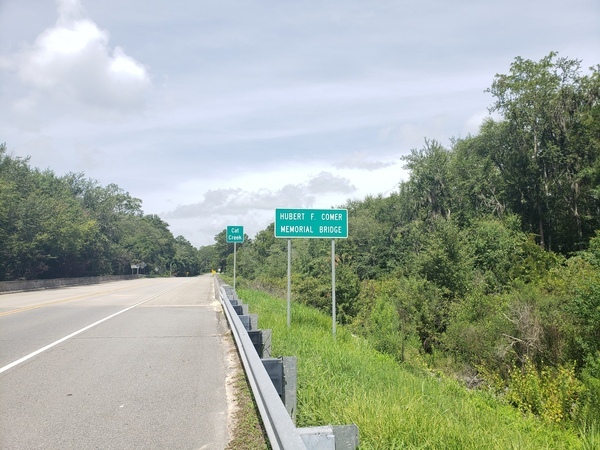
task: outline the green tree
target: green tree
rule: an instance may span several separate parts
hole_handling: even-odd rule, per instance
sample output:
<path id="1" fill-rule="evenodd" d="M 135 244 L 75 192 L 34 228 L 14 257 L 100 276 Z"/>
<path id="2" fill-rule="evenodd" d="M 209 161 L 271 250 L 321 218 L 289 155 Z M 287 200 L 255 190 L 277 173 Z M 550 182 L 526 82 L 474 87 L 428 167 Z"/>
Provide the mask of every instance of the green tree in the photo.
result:
<path id="1" fill-rule="evenodd" d="M 173 267 L 176 274 L 180 276 L 188 274 L 192 276 L 200 275 L 201 271 L 201 266 L 197 249 L 186 239 L 182 236 L 175 237 L 174 246 L 175 253 L 172 261 L 167 262 L 167 266 L 164 267 L 164 270 L 169 270 L 169 274 Z M 166 254 L 165 259 L 169 256 Z"/>
<path id="2" fill-rule="evenodd" d="M 406 162 L 405 168 L 410 170 L 410 179 L 406 183 L 420 213 L 419 217 L 423 220 L 435 219 L 439 217 L 450 218 L 453 212 L 450 162 L 452 154 L 442 146 L 439 142 L 426 140 L 424 148 L 417 150 L 412 150 L 410 155 L 403 157 Z"/>
<path id="3" fill-rule="evenodd" d="M 209 245 L 207 246 L 203 246 L 198 249 L 198 253 L 199 269 L 200 273 L 205 273 L 209 272 L 213 270 L 217 270 L 218 265 L 216 262 L 217 258 L 216 251 L 214 245 Z"/>
<path id="4" fill-rule="evenodd" d="M 598 226 L 598 199 L 593 197 L 592 192 L 596 187 L 591 184 L 595 175 L 589 170 L 596 167 L 600 148 L 594 131 L 598 127 L 589 119 L 597 114 L 599 93 L 597 69 L 590 78 L 581 75 L 580 61 L 559 57 L 553 52 L 538 62 L 517 57 L 511 66 L 509 74 L 497 75 L 488 91 L 496 98 L 491 110 L 501 112 L 506 122 L 501 131 L 502 139 L 489 149 L 489 154 L 506 181 L 508 201 L 513 211 L 522 216 L 525 224 L 539 235 L 540 245 L 546 248 L 555 248 L 564 252 L 578 249 Z"/>
<path id="5" fill-rule="evenodd" d="M 435 285 L 443 291 L 448 299 L 460 298 L 469 289 L 472 279 L 472 260 L 467 250 L 466 240 L 463 233 L 453 221 L 440 218 L 433 222 L 425 237 L 421 251 L 415 255 L 413 260 L 415 272 Z"/>
<path id="6" fill-rule="evenodd" d="M 67 183 L 49 170 L 42 172 L 29 168 L 28 161 L 6 155 L 6 146 L 0 147 L 0 193 L 1 203 L 0 212 L 2 248 L 2 279 L 52 277 L 67 277 L 94 274 L 98 268 L 96 263 L 101 251 L 97 244 L 98 238 L 98 227 L 96 221 L 90 217 L 72 195 Z"/>
<path id="7" fill-rule="evenodd" d="M 343 256 L 345 263 L 352 267 L 355 274 L 362 280 L 381 277 L 393 272 L 406 263 L 406 252 L 404 247 L 397 242 L 403 242 L 399 237 L 410 223 L 412 219 L 412 212 L 407 205 L 410 201 L 410 197 L 401 184 L 401 191 L 387 197 L 379 196 L 368 196 L 362 201 L 348 201 L 344 207 L 348 209 L 349 231 L 348 239 L 340 240 L 336 247 L 339 254 Z"/>
<path id="8" fill-rule="evenodd" d="M 527 240 L 527 235 L 520 230 L 520 221 L 518 217 L 511 215 L 502 220 L 486 218 L 482 217 L 473 221 L 467 231 L 465 242 L 467 251 L 471 254 L 475 273 L 483 284 L 484 291 L 489 293 L 502 291 L 510 288 L 513 274 L 513 268 L 522 254 L 522 249 Z"/>
<path id="9" fill-rule="evenodd" d="M 226 240 L 226 229 L 224 229 L 214 237 L 215 241 L 214 247 L 216 260 L 214 262 L 216 268 L 220 273 L 224 273 L 228 267 L 227 263 L 229 254 L 233 254 L 234 248 L 233 244 L 227 243 Z M 231 271 L 233 271 L 233 267 L 231 267 Z"/>
<path id="10" fill-rule="evenodd" d="M 454 209 L 455 213 L 453 217 L 462 225 L 467 225 L 471 221 L 483 217 L 503 218 L 507 209 L 505 181 L 500 171 L 494 164 L 488 153 L 491 147 L 497 146 L 500 138 L 499 124 L 488 119 L 483 123 L 477 136 L 471 136 L 455 141 L 453 148 L 453 157 L 450 164 L 450 171 L 452 175 L 452 192 Z"/>
<path id="11" fill-rule="evenodd" d="M 138 263 L 143 262 L 149 267 L 145 268 L 145 273 L 154 273 L 156 268 L 164 270 L 169 266 L 175 255 L 174 239 L 171 233 L 168 229 L 168 224 L 156 215 L 148 215 L 144 216 L 128 216 L 122 222 L 122 234 L 120 244 L 123 248 L 127 250 L 132 258 L 131 263 Z"/>

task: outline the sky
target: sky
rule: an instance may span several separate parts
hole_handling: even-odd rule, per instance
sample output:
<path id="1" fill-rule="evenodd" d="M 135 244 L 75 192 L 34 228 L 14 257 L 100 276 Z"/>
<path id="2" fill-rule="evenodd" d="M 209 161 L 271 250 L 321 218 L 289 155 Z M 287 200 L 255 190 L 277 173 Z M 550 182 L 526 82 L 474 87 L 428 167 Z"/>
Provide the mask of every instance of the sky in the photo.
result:
<path id="1" fill-rule="evenodd" d="M 142 201 L 144 213 L 160 215 L 175 236 L 182 235 L 197 247 L 214 244 L 214 237 L 228 225 L 241 225 L 250 238 L 273 222 L 275 208 L 335 208 L 370 195 L 390 195 L 408 176 L 401 157 L 423 147 L 427 138 L 450 146 L 451 139 L 476 134 L 494 100 L 486 91 L 497 73 L 508 73 L 516 56 L 537 61 L 555 50 L 563 57 L 581 60 L 584 68 L 600 64 L 600 2 L 596 0 L 329 0 L 216 0 L 0 0 L 0 139 L 13 157 L 30 157 L 30 166 L 54 171 L 58 176 L 79 172 L 105 186 L 114 183 Z"/>

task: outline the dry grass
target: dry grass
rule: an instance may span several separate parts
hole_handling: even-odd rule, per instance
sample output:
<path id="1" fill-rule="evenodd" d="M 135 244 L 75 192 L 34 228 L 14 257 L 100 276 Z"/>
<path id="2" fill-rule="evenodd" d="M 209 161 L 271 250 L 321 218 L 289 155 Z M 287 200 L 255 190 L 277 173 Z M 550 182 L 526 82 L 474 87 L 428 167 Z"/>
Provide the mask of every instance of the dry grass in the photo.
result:
<path id="1" fill-rule="evenodd" d="M 232 417 L 233 427 L 231 431 L 231 438 L 226 450 L 262 450 L 271 448 L 267 442 L 266 437 L 258 411 L 256 408 L 254 401 L 247 379 L 243 370 L 239 370 L 232 380 L 232 385 L 235 397 L 236 407 Z"/>

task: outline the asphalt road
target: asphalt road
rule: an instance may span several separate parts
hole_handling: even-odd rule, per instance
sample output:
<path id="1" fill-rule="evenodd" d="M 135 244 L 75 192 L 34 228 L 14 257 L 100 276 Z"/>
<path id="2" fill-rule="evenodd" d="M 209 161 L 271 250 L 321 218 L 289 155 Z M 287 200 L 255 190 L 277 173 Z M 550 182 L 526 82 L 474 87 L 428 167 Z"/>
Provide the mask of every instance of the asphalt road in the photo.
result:
<path id="1" fill-rule="evenodd" d="M 228 441 L 228 421 L 227 378 L 235 370 L 230 362 L 233 346 L 221 308 L 214 296 L 212 276 L 194 278 L 144 279 L 108 283 L 89 286 L 0 295 L 0 449 L 223 449 Z"/>

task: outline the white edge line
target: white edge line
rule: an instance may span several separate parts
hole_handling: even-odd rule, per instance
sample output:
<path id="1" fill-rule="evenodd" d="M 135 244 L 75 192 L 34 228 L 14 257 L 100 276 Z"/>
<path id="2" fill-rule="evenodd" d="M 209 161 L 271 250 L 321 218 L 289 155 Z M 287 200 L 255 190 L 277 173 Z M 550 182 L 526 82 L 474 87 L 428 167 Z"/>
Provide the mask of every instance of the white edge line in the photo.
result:
<path id="1" fill-rule="evenodd" d="M 24 362 L 49 349 L 81 333 L 82 333 L 95 326 L 110 319 L 149 301 L 163 294 L 164 292 L 140 302 L 115 313 L 83 328 L 68 335 L 29 354 L 1 368 L 0 369 L 0 374 Z"/>

